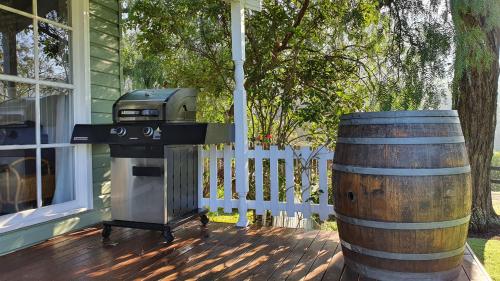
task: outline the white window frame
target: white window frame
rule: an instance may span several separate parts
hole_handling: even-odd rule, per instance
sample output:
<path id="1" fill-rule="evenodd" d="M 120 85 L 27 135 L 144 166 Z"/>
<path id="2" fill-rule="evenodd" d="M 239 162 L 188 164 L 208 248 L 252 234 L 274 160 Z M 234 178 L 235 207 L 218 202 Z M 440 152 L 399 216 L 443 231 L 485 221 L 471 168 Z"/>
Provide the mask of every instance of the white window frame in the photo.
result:
<path id="1" fill-rule="evenodd" d="M 90 65 L 89 7 L 89 0 L 71 0 L 71 28 L 35 15 L 23 12 L 0 4 L 1 8 L 10 12 L 42 21 L 71 30 L 72 34 L 72 62 L 73 84 L 69 84 L 40 80 L 15 76 L 0 74 L 0 80 L 32 84 L 39 83 L 35 86 L 39 88 L 39 84 L 73 90 L 73 117 L 74 123 L 91 123 Z M 37 147 L 73 147 L 74 152 L 74 182 L 75 200 L 53 205 L 44 206 L 11 214 L 0 216 L 0 234 L 32 225 L 46 222 L 93 209 L 91 145 L 86 145 L 54 144 L 42 144 Z M 36 148 L 36 145 L 10 145 L 2 146 L 2 150 L 9 149 L 25 149 Z M 40 189 L 41 169 L 37 166 L 38 188 Z M 35 67 L 38 67 L 38 55 L 35 51 Z M 36 1 L 33 1 L 33 14 L 37 10 Z M 41 193 L 38 189 L 37 199 L 41 203 Z M 40 138 L 39 132 L 40 128 L 37 121 L 37 138 Z M 39 92 L 37 88 L 37 107 L 39 107 Z M 36 45 L 38 41 L 37 31 L 34 41 Z M 36 157 L 41 158 L 38 151 Z M 35 24 L 33 29 L 39 28 Z M 36 118 L 39 119 L 39 113 Z"/>

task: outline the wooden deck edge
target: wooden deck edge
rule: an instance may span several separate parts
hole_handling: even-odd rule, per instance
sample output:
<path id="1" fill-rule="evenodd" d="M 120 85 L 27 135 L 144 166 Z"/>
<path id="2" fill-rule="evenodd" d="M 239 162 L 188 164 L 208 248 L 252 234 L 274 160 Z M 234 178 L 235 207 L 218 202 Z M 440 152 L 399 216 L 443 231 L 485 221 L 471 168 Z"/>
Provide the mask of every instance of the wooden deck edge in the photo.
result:
<path id="1" fill-rule="evenodd" d="M 493 281 L 489 274 L 487 272 L 482 263 L 477 257 L 473 250 L 472 249 L 469 245 L 470 244 L 466 243 L 466 247 L 469 251 L 471 254 L 475 262 L 476 262 L 477 266 L 485 277 L 487 281 Z"/>

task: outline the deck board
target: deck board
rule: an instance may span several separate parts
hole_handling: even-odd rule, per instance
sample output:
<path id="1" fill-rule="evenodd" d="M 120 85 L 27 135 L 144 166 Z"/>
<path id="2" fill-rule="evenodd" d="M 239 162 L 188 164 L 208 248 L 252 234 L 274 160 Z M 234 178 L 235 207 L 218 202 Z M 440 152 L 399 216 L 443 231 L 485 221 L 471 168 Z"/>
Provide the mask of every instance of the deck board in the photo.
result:
<path id="1" fill-rule="evenodd" d="M 109 240 L 103 241 L 98 227 L 93 227 L 54 238 L 34 246 L 0 257 L 0 280 L 292 280 L 337 281 L 372 280 L 359 275 L 345 266 L 337 232 L 326 231 L 260 227 L 241 229 L 229 224 L 210 223 L 207 228 L 203 228 L 196 222 L 191 222 L 175 231 L 176 240 L 170 244 L 165 244 L 159 232 L 118 228 L 114 228 Z M 488 280 L 471 252 L 467 249 L 458 281 Z"/>

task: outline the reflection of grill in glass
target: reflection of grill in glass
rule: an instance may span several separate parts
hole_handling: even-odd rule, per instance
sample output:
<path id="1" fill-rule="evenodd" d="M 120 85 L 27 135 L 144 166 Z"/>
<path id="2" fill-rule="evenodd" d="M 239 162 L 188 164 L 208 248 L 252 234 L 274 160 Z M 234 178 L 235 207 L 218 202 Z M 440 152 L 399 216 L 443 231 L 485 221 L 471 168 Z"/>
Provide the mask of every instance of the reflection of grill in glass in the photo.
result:
<path id="1" fill-rule="evenodd" d="M 72 143 L 101 143 L 110 145 L 111 163 L 111 205 L 112 221 L 104 222 L 103 236 L 108 237 L 112 226 L 119 226 L 162 230 L 167 242 L 173 239 L 171 229 L 192 217 L 200 216 L 203 224 L 207 223 L 206 211 L 198 208 L 197 166 L 198 162 L 198 145 L 205 144 L 227 143 L 234 141 L 233 124 L 209 124 L 196 122 L 196 99 L 197 91 L 193 89 L 164 89 L 160 90 L 140 90 L 127 93 L 116 101 L 113 106 L 113 124 L 89 125 L 76 125 L 73 132 Z"/>

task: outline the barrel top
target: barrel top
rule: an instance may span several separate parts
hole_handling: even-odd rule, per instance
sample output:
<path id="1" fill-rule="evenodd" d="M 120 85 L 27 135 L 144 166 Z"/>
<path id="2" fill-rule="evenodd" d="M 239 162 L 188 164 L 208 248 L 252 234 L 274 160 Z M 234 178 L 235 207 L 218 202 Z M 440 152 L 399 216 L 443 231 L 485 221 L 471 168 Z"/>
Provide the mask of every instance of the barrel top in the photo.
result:
<path id="1" fill-rule="evenodd" d="M 414 111 L 396 111 L 374 112 L 358 112 L 354 113 L 346 114 L 341 117 L 341 120 L 359 119 L 378 118 L 387 118 L 410 117 L 458 117 L 458 114 L 456 110 L 416 110 Z"/>

